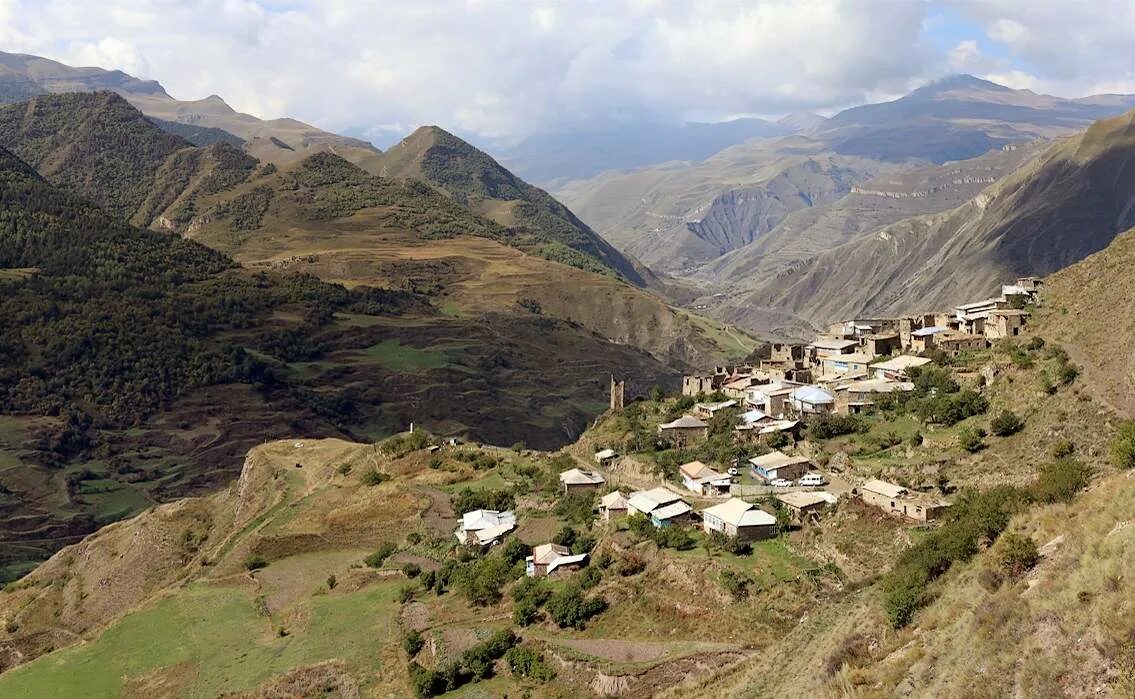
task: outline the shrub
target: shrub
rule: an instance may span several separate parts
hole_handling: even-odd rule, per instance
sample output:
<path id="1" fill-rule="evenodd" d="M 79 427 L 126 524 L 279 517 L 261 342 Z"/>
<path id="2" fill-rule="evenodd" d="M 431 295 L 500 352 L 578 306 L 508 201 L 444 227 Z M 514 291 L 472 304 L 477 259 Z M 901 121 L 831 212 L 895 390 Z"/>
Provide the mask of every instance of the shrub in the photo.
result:
<path id="1" fill-rule="evenodd" d="M 506 653 L 505 657 L 513 676 L 530 679 L 540 682 L 546 682 L 555 678 L 555 670 L 546 662 L 542 653 L 529 646 L 518 646 L 512 648 Z"/>
<path id="2" fill-rule="evenodd" d="M 401 569 L 403 574 L 412 579 L 418 577 L 421 573 L 421 568 L 418 564 L 411 562 L 406 562 Z"/>
<path id="3" fill-rule="evenodd" d="M 785 432 L 774 432 L 766 438 L 766 444 L 773 449 L 780 449 L 789 446 L 791 440 L 789 435 Z"/>
<path id="4" fill-rule="evenodd" d="M 457 576 L 457 587 L 470 602 L 477 606 L 486 606 L 500 601 L 503 587 L 514 578 L 511 565 L 501 557 L 491 556 L 476 561 L 461 568 Z"/>
<path id="5" fill-rule="evenodd" d="M 953 425 L 967 418 L 984 413 L 988 408 L 988 400 L 975 391 L 968 389 L 952 394 L 937 393 L 922 399 L 918 402 L 917 411 L 919 418 L 925 422 L 947 425 Z"/>
<path id="6" fill-rule="evenodd" d="M 1112 461 L 1117 468 L 1128 469 L 1135 467 L 1135 421 L 1125 421 L 1120 426 L 1115 437 L 1113 438 L 1110 449 Z"/>
<path id="7" fill-rule="evenodd" d="M 930 600 L 929 584 L 949 569 L 954 562 L 967 560 L 977 552 L 982 542 L 995 539 L 1006 527 L 1012 514 L 1028 501 L 1029 492 L 1010 486 L 997 486 L 984 492 L 964 491 L 956 500 L 942 526 L 900 554 L 893 567 L 884 577 L 882 584 L 885 610 L 892 626 L 899 628 L 909 623 L 917 610 Z"/>
<path id="8" fill-rule="evenodd" d="M 327 588 L 332 591 L 337 585 L 337 577 L 333 574 L 331 574 L 327 577 L 326 582 Z"/>
<path id="9" fill-rule="evenodd" d="M 645 570 L 647 563 L 642 557 L 630 551 L 621 559 L 616 567 L 616 570 L 620 576 L 627 577 L 635 575 Z"/>
<path id="10" fill-rule="evenodd" d="M 752 580 L 746 576 L 731 569 L 727 569 L 722 571 L 719 578 L 723 588 L 731 595 L 734 601 L 740 601 L 748 597 L 750 587 Z"/>
<path id="11" fill-rule="evenodd" d="M 990 431 L 995 435 L 1002 437 L 1008 436 L 1014 434 L 1019 431 L 1024 427 L 1024 421 L 1015 413 L 1009 410 L 1004 410 L 990 421 Z"/>
<path id="12" fill-rule="evenodd" d="M 439 457 L 434 456 L 430 459 L 428 463 L 428 467 L 432 470 L 437 470 L 441 468 L 443 464 L 443 460 Z"/>
<path id="13" fill-rule="evenodd" d="M 1034 566 L 1040 558 L 1036 544 L 1030 537 L 1014 532 L 1009 532 L 1002 535 L 994 548 L 994 554 L 1000 570 L 1008 577 L 1018 577 Z"/>
<path id="14" fill-rule="evenodd" d="M 352 465 L 349 463 L 344 463 L 339 466 L 337 470 L 339 474 L 345 476 L 349 474 L 352 470 Z"/>
<path id="15" fill-rule="evenodd" d="M 921 432 L 916 432 L 907 440 L 909 446 L 913 447 L 917 447 L 921 446 L 924 442 L 924 437 Z"/>
<path id="16" fill-rule="evenodd" d="M 377 551 L 367 556 L 364 560 L 365 564 L 372 568 L 377 568 L 381 567 L 386 559 L 391 555 L 396 552 L 397 548 L 395 544 L 391 542 L 384 542 Z"/>
<path id="17" fill-rule="evenodd" d="M 408 656 L 412 658 L 424 647 L 424 640 L 419 631 L 411 631 L 403 637 L 403 647 Z"/>
<path id="18" fill-rule="evenodd" d="M 606 610 L 606 602 L 601 598 L 585 598 L 582 592 L 578 586 L 569 586 L 560 592 L 553 595 L 546 604 L 546 609 L 553 620 L 557 623 L 560 628 L 574 628 L 578 630 L 585 628 L 586 621 Z"/>
<path id="19" fill-rule="evenodd" d="M 589 490 L 566 493 L 560 497 L 554 509 L 556 515 L 569 522 L 582 525 L 588 523 L 593 519 L 595 507 L 595 493 Z"/>
<path id="20" fill-rule="evenodd" d="M 416 586 L 412 584 L 400 586 L 398 596 L 399 603 L 404 604 L 411 602 L 414 598 L 417 590 Z"/>
<path id="21" fill-rule="evenodd" d="M 1050 455 L 1055 459 L 1060 459 L 1072 456 L 1075 451 L 1075 445 L 1070 439 L 1061 439 L 1054 443 L 1050 449 Z"/>
<path id="22" fill-rule="evenodd" d="M 914 384 L 914 392 L 916 396 L 924 396 L 937 393 L 941 394 L 956 393 L 960 388 L 950 371 L 942 366 L 933 364 L 920 367 L 911 367 L 906 371 Z"/>
<path id="23" fill-rule="evenodd" d="M 250 571 L 260 570 L 268 565 L 268 561 L 260 554 L 251 554 L 245 561 L 245 568 Z"/>
<path id="24" fill-rule="evenodd" d="M 388 479 L 388 476 L 374 469 L 372 469 L 364 473 L 361 477 L 361 482 L 367 486 L 375 486 L 383 482 Z"/>
<path id="25" fill-rule="evenodd" d="M 859 417 L 854 415 L 842 416 L 834 413 L 814 416 L 807 421 L 806 426 L 808 438 L 812 440 L 821 440 L 852 433 L 864 433 L 869 429 L 869 425 Z"/>
<path id="26" fill-rule="evenodd" d="M 511 565 L 524 560 L 529 555 L 530 550 L 527 544 L 516 538 L 511 538 L 503 549 L 502 554 L 505 560 Z"/>
<path id="27" fill-rule="evenodd" d="M 1082 462 L 1069 457 L 1065 457 L 1043 465 L 1038 472 L 1038 477 L 1030 489 L 1031 496 L 1036 500 L 1043 503 L 1068 502 L 1081 490 L 1087 485 L 1092 474 L 1091 468 Z"/>
<path id="28" fill-rule="evenodd" d="M 972 453 L 980 450 L 985 446 L 984 441 L 985 432 L 982 428 L 971 426 L 967 426 L 958 431 L 959 446 L 966 451 Z"/>
<path id="29" fill-rule="evenodd" d="M 825 674 L 829 677 L 833 676 L 846 665 L 850 666 L 860 664 L 870 657 L 868 638 L 860 633 L 854 633 L 844 638 L 836 648 L 829 654 L 824 663 Z"/>
<path id="30" fill-rule="evenodd" d="M 589 589 L 596 586 L 602 579 L 602 571 L 596 567 L 592 566 L 587 568 L 579 575 L 577 582 L 582 589 Z"/>
<path id="31" fill-rule="evenodd" d="M 1030 351 L 1036 351 L 1042 349 L 1045 345 L 1045 340 L 1038 336 L 1033 336 L 1026 344 L 1026 349 Z"/>
<path id="32" fill-rule="evenodd" d="M 515 499 L 511 490 L 497 489 L 487 489 L 475 491 L 469 488 L 464 488 L 453 498 L 453 506 L 456 513 L 460 514 L 479 509 L 495 510 L 500 511 L 512 509 L 515 505 Z"/>

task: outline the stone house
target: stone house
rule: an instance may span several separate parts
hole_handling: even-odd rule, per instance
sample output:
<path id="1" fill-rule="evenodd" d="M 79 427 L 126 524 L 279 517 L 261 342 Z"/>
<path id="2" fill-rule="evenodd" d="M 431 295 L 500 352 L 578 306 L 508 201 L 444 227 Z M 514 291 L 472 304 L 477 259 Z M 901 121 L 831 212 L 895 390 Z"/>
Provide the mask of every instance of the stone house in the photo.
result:
<path id="1" fill-rule="evenodd" d="M 776 517 L 741 499 L 732 498 L 725 502 L 702 510 L 703 529 L 708 533 L 718 532 L 743 541 L 753 541 L 772 538 L 777 534 Z"/>

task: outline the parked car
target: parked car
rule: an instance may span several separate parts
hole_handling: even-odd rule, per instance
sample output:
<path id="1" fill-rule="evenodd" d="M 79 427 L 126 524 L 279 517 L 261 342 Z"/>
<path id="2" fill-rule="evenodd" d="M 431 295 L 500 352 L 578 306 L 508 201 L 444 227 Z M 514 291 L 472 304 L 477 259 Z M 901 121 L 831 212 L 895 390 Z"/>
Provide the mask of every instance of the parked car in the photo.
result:
<path id="1" fill-rule="evenodd" d="M 800 478 L 797 485 L 804 486 L 822 486 L 827 484 L 827 481 L 822 474 L 816 473 L 809 473 Z"/>
<path id="2" fill-rule="evenodd" d="M 728 470 L 728 475 L 733 476 L 738 476 L 739 474 L 739 469 L 736 467 L 730 467 Z"/>
<path id="3" fill-rule="evenodd" d="M 772 487 L 777 488 L 785 488 L 790 487 L 793 485 L 791 481 L 787 479 L 782 478 L 778 478 L 773 480 L 769 483 Z"/>

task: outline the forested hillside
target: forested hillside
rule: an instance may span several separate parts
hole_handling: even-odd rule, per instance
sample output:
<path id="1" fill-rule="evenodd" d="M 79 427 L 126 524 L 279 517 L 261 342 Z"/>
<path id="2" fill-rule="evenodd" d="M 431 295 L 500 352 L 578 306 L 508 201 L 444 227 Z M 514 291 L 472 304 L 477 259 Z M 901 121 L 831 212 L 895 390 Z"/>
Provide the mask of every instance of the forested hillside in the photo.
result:
<path id="1" fill-rule="evenodd" d="M 158 501 L 212 489 L 235 475 L 243 452 L 266 438 L 290 435 L 382 435 L 412 420 L 502 443 L 558 444 L 582 428 L 597 410 L 606 377 L 614 372 L 644 386 L 670 380 L 671 370 L 641 351 L 615 346 L 562 321 L 536 316 L 458 318 L 441 316 L 419 295 L 359 285 L 350 289 L 295 272 L 244 270 L 222 253 L 174 235 L 132 228 L 81 198 L 60 191 L 7 151 L 2 152 L 0 191 L 0 343 L 6 360 L 0 370 L 0 515 L 0 577 L 10 577 L 57 548 L 99 526 Z M 381 189 L 320 187 L 338 165 L 373 180 L 339 159 L 318 156 L 293 176 L 313 215 L 333 216 L 356 205 L 353 197 L 384 196 Z M 425 188 L 419 196 L 463 212 L 457 204 Z M 388 183 L 401 196 L 416 190 L 412 184 Z M 546 362 L 560 368 L 550 378 Z"/>

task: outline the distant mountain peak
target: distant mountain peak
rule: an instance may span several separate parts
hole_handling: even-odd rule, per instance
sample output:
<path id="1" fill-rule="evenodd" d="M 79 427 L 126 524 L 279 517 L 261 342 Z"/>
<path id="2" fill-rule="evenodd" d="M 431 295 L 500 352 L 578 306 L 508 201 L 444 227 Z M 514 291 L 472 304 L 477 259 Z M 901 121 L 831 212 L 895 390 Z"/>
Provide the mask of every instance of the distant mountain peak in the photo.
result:
<path id="1" fill-rule="evenodd" d="M 1012 88 L 968 74 L 953 74 L 934 80 L 913 91 L 910 96 L 918 95 L 935 94 L 964 89 L 997 92 L 1012 92 Z"/>
<path id="2" fill-rule="evenodd" d="M 827 118 L 812 112 L 803 111 L 789 114 L 776 121 L 776 124 L 783 126 L 797 133 L 805 133 L 813 129 L 819 128 L 827 122 Z"/>

